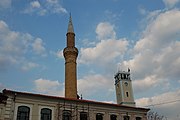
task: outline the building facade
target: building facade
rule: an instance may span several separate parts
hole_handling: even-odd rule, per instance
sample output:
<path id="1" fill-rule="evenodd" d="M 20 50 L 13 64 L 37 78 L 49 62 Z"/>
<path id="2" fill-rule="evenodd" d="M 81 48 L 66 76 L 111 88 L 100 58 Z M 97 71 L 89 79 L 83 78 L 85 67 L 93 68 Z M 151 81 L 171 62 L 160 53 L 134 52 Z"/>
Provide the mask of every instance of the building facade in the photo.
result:
<path id="1" fill-rule="evenodd" d="M 148 109 L 135 107 L 131 107 L 117 104 L 105 103 L 93 101 L 78 99 L 69 98 L 53 96 L 49 96 L 45 95 L 14 91 L 5 89 L 4 91 L 3 89 L 3 95 L 8 97 L 5 104 L 4 103 L 3 114 L 0 120 L 146 120 L 146 116 Z"/>

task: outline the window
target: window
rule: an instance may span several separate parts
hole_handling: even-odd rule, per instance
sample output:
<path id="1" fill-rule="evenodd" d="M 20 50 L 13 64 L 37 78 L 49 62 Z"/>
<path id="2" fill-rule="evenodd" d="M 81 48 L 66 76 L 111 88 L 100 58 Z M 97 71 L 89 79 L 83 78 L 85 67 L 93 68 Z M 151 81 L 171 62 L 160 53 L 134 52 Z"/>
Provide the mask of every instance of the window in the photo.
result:
<path id="1" fill-rule="evenodd" d="M 136 117 L 136 120 L 142 120 L 142 118 L 140 117 Z"/>
<path id="2" fill-rule="evenodd" d="M 52 110 L 48 108 L 44 108 L 42 109 L 41 110 L 41 120 L 51 120 L 52 112 Z"/>
<path id="3" fill-rule="evenodd" d="M 117 120 L 117 116 L 115 115 L 110 115 L 110 120 Z"/>
<path id="4" fill-rule="evenodd" d="M 126 91 L 126 96 L 129 97 L 128 91 L 127 93 Z"/>
<path id="5" fill-rule="evenodd" d="M 128 116 L 123 116 L 123 120 L 130 120 L 130 117 Z"/>
<path id="6" fill-rule="evenodd" d="M 103 114 L 99 113 L 97 113 L 96 116 L 96 120 L 103 120 Z"/>
<path id="7" fill-rule="evenodd" d="M 18 109 L 17 116 L 17 120 L 29 120 L 30 108 L 26 106 L 19 106 Z"/>
<path id="8" fill-rule="evenodd" d="M 71 120 L 71 111 L 65 110 L 63 112 L 63 119 L 61 120 Z"/>
<path id="9" fill-rule="evenodd" d="M 87 113 L 85 112 L 80 112 L 80 120 L 87 120 Z"/>

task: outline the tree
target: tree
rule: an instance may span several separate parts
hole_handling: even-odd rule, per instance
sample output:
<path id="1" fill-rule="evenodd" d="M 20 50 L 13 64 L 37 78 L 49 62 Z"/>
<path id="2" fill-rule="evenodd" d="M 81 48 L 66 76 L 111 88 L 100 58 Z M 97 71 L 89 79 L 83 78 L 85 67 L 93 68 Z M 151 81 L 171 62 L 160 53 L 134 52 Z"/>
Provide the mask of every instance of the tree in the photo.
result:
<path id="1" fill-rule="evenodd" d="M 147 115 L 147 120 L 166 120 L 166 117 L 163 116 L 157 113 L 158 112 L 149 111 Z"/>

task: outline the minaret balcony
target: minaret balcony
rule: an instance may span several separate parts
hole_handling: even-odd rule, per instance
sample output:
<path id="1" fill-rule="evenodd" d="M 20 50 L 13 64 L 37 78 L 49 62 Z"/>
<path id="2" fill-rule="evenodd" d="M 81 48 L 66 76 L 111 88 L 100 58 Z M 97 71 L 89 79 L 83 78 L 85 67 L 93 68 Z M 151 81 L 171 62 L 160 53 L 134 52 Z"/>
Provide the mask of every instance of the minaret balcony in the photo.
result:
<path id="1" fill-rule="evenodd" d="M 78 49 L 75 47 L 67 47 L 65 48 L 64 48 L 63 52 L 65 59 L 66 57 L 67 56 L 72 55 L 76 57 L 78 56 Z"/>

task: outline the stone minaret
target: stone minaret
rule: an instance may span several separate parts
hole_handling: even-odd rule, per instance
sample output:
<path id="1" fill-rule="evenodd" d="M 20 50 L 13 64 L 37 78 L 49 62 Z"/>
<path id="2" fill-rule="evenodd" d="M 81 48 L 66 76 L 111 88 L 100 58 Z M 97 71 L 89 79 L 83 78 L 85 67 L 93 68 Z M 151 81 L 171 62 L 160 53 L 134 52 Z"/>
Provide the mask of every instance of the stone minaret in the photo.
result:
<path id="1" fill-rule="evenodd" d="M 127 72 L 125 71 L 118 71 L 114 78 L 115 78 L 115 83 L 116 93 L 117 103 L 120 104 L 128 106 L 133 106 L 134 108 L 135 104 L 134 99 L 132 86 L 132 82 L 130 76 L 130 70 L 129 68 Z"/>
<path id="2" fill-rule="evenodd" d="M 78 54 L 78 50 L 75 46 L 75 35 L 73 27 L 71 15 L 70 16 L 68 27 L 67 34 L 66 33 L 67 43 L 66 48 L 64 48 L 63 55 L 64 53 L 65 63 L 65 97 L 68 98 L 77 98 L 77 74 L 76 61 Z"/>

